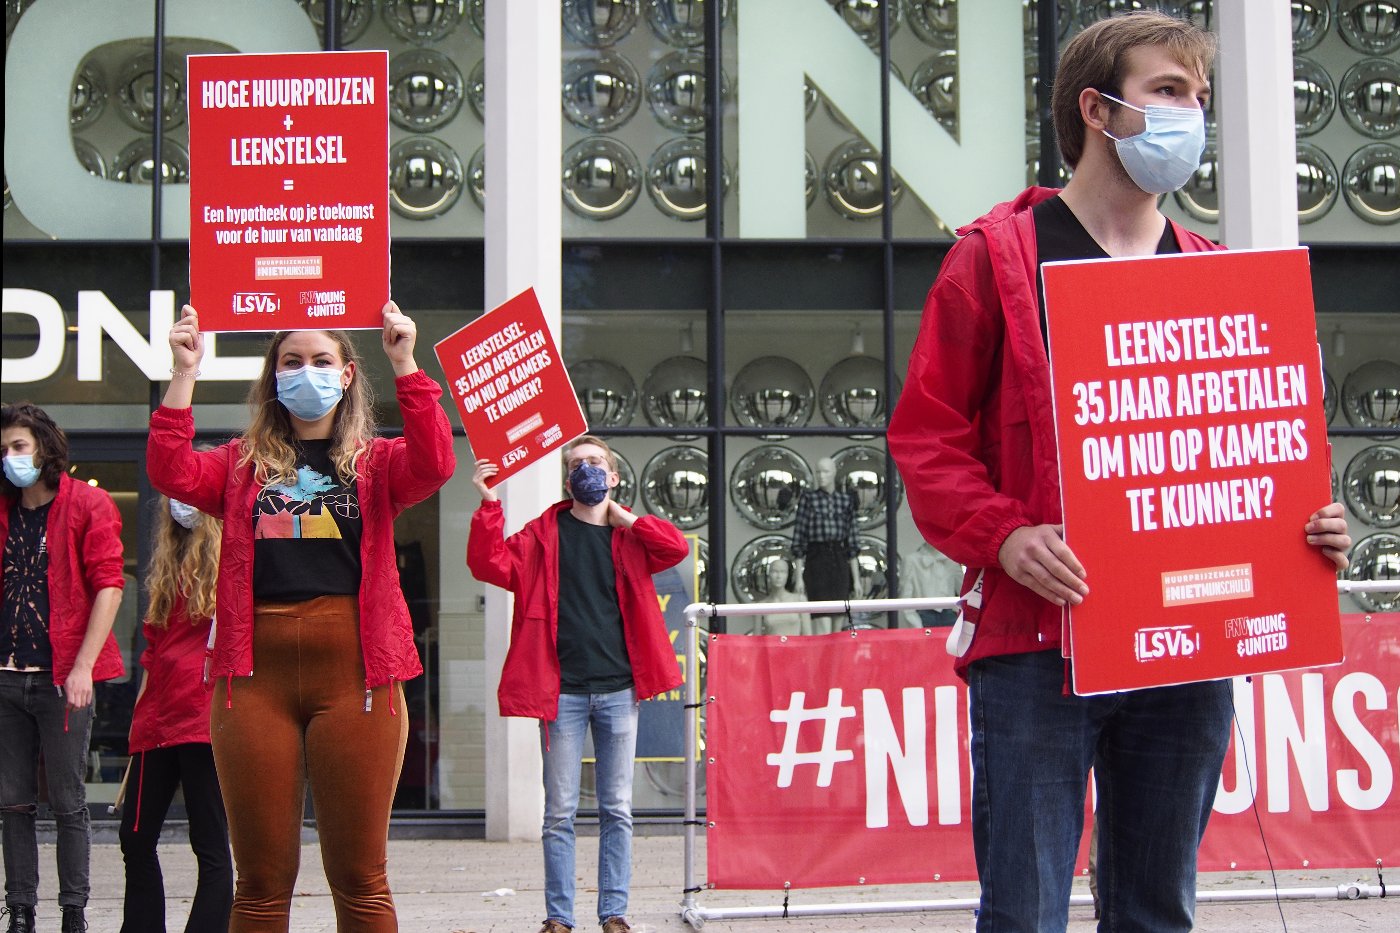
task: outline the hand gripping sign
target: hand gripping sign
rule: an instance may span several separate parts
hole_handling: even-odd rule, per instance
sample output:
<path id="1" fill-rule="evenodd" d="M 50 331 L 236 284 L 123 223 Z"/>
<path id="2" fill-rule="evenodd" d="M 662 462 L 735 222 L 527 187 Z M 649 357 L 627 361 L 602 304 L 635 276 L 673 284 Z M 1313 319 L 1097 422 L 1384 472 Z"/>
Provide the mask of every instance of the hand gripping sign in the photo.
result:
<path id="1" fill-rule="evenodd" d="M 191 171 L 190 302 L 200 310 L 203 331 L 381 328 L 381 309 L 389 296 L 387 52 L 201 55 L 188 57 Z"/>
<path id="2" fill-rule="evenodd" d="M 487 484 L 495 485 L 586 431 L 586 421 L 534 290 L 528 289 L 437 343 L 434 347 L 475 456 L 493 461 L 501 469 Z"/>
<path id="3" fill-rule="evenodd" d="M 1043 266 L 1065 540 L 1088 571 L 1089 596 L 1068 614 L 1075 692 L 1086 694 L 1332 664 L 1342 659 L 1334 567 L 1304 536 L 1303 525 L 1330 497 L 1329 454 L 1322 401 L 1323 387 L 1306 249 L 1222 252 L 1058 263 Z"/>

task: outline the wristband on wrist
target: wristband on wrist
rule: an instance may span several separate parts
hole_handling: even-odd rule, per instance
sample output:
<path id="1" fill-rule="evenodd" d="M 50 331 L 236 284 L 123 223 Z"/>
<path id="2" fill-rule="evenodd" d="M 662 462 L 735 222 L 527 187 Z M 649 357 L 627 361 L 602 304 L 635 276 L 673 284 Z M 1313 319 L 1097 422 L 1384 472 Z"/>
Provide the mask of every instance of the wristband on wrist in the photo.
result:
<path id="1" fill-rule="evenodd" d="M 192 379 L 199 377 L 201 375 L 201 371 L 197 369 L 192 372 L 181 371 L 171 367 L 169 371 L 172 376 L 179 377 L 184 377 Z"/>

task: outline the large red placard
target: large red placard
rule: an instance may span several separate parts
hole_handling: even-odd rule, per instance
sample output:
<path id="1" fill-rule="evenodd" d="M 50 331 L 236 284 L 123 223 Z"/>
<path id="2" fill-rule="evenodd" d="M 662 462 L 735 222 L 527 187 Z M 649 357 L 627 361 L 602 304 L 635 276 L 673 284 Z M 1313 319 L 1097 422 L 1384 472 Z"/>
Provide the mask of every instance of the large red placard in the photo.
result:
<path id="1" fill-rule="evenodd" d="M 380 328 L 382 307 L 389 297 L 388 123 L 387 51 L 195 55 L 188 57 L 189 119 L 191 170 L 190 301 L 199 311 L 202 331 Z"/>
<path id="2" fill-rule="evenodd" d="M 1322 402 L 1322 381 L 1306 249 L 1224 252 L 1045 264 L 1043 269 L 1066 542 L 1086 568 L 1090 595 L 1068 613 L 1075 692 L 1088 694 L 1337 663 L 1342 658 L 1333 566 L 1304 536 L 1304 524 L 1330 498 L 1329 453 Z"/>
<path id="3" fill-rule="evenodd" d="M 434 348 L 475 457 L 492 460 L 500 470 L 488 483 L 495 485 L 586 431 L 587 423 L 533 288 L 528 289 L 437 343 Z"/>

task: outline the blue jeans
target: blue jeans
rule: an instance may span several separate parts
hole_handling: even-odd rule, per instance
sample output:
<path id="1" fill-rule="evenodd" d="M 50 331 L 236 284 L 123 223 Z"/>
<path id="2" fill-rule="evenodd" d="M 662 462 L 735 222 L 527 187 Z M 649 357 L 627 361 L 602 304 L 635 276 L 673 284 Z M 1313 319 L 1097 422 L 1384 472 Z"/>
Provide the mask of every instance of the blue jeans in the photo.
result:
<path id="1" fill-rule="evenodd" d="M 40 751 L 44 758 L 49 802 L 57 829 L 58 904 L 63 907 L 85 907 L 89 894 L 90 820 L 84 783 L 94 707 L 67 710 L 65 698 L 55 689 L 50 671 L 28 673 L 0 671 L 0 783 L 0 817 L 5 873 L 5 902 L 12 906 L 37 906 L 39 867 L 36 827 Z"/>
<path id="2" fill-rule="evenodd" d="M 632 828 L 632 788 L 639 705 L 634 688 L 606 694 L 561 694 L 557 720 L 541 724 L 545 805 L 542 837 L 544 856 L 547 918 L 574 927 L 575 867 L 575 839 L 574 820 L 579 801 L 581 768 L 586 733 L 591 726 L 596 759 L 595 772 L 599 817 L 598 914 L 600 923 L 611 917 L 626 915 L 631 872 Z"/>
<path id="3" fill-rule="evenodd" d="M 969 673 L 972 734 L 974 850 L 982 889 L 978 933 L 1065 931 L 1074 862 L 1083 831 L 1088 769 L 1093 765 L 1098 793 L 1098 886 L 1102 907 L 1100 929 L 1119 931 L 1188 931 L 1193 926 L 1197 851 L 1216 793 L 1233 714 L 1229 680 L 1085 697 L 1066 695 L 1066 663 L 1055 650 L 982 659 L 972 664 Z"/>

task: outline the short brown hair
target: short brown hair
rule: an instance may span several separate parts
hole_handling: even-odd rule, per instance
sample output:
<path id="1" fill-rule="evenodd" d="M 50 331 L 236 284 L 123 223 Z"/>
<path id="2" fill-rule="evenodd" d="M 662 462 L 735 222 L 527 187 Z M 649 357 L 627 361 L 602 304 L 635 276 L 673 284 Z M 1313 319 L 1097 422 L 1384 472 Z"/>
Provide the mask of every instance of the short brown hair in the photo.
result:
<path id="1" fill-rule="evenodd" d="M 1144 46 L 1162 46 L 1183 66 L 1197 69 L 1202 77 L 1210 71 L 1217 47 L 1216 37 L 1185 20 L 1160 13 L 1143 11 L 1120 15 L 1098 21 L 1074 37 L 1066 47 L 1060 60 L 1052 88 L 1052 111 L 1058 144 L 1064 162 L 1071 167 L 1076 166 L 1084 150 L 1085 126 L 1079 114 L 1079 96 L 1084 89 L 1093 88 L 1120 96 L 1126 56 L 1130 50 Z"/>
<path id="2" fill-rule="evenodd" d="M 4 405 L 0 412 L 0 429 L 19 428 L 27 429 L 33 436 L 38 455 L 36 459 L 40 468 L 40 480 L 45 486 L 56 489 L 62 476 L 69 470 L 69 447 L 66 435 L 43 409 L 26 401 Z M 0 474 L 0 492 L 11 498 L 19 496 L 19 489 L 6 477 Z"/>
<path id="3" fill-rule="evenodd" d="M 606 441 L 594 435 L 586 434 L 571 441 L 562 451 L 566 466 L 570 454 L 576 447 L 586 444 L 596 445 L 604 450 L 610 471 L 616 472 L 618 467 L 617 456 Z"/>

